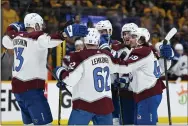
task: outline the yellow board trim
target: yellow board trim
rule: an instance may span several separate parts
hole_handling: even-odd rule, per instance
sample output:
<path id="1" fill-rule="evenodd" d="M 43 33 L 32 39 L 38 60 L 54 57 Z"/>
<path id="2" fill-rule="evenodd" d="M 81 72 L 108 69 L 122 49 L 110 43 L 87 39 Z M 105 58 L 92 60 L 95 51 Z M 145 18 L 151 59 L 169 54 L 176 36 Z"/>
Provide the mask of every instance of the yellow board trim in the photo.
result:
<path id="1" fill-rule="evenodd" d="M 172 123 L 184 123 L 188 124 L 188 117 L 172 117 Z M 159 117 L 159 123 L 168 123 L 168 117 Z"/>
<path id="2" fill-rule="evenodd" d="M 172 124 L 176 123 L 175 124 L 180 123 L 183 124 L 181 123 L 188 124 L 188 118 L 186 117 L 172 117 Z M 24 123 L 21 121 L 11 121 L 7 122 L 5 121 L 0 123 L 2 124 L 0 125 L 14 125 L 14 124 L 18 125 L 22 125 Z M 159 124 L 168 124 L 168 117 L 159 117 Z M 61 120 L 61 124 L 64 125 L 66 125 L 68 122 L 68 120 Z M 58 123 L 57 119 L 56 121 L 55 119 L 52 123 L 52 124 L 57 125 Z"/>

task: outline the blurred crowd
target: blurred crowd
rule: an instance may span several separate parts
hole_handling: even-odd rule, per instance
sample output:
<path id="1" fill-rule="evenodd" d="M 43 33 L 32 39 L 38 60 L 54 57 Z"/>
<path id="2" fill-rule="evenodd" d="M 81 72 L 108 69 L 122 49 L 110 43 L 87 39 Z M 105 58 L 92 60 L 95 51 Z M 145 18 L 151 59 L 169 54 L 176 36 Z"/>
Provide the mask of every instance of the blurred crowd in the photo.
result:
<path id="1" fill-rule="evenodd" d="M 34 12 L 38 13 L 44 18 L 46 25 L 46 32 L 50 33 L 55 31 L 59 28 L 62 28 L 65 24 L 67 20 L 66 17 L 67 14 L 74 15 L 75 23 L 82 23 L 81 19 L 82 15 L 106 16 L 108 20 L 112 23 L 113 28 L 113 32 L 112 39 L 122 41 L 120 36 L 121 28 L 125 23 L 135 22 L 139 26 L 147 28 L 151 34 L 151 44 L 157 49 L 159 48 L 158 44 L 165 36 L 171 28 L 175 27 L 178 29 L 178 33 L 175 35 L 171 41 L 172 46 L 175 52 L 175 56 L 173 60 L 173 64 L 169 72 L 170 79 L 176 79 L 183 76 L 187 76 L 188 74 L 187 62 L 188 62 L 187 56 L 188 52 L 188 0 L 2 0 L 1 4 L 2 6 L 2 35 L 5 33 L 7 26 L 13 22 L 19 21 L 23 22 L 23 19 L 26 13 Z M 52 59 L 53 65 L 55 68 L 56 60 L 56 53 L 55 48 L 49 51 L 53 58 Z M 88 21 L 88 28 L 93 26 L 91 21 Z M 178 68 L 181 72 L 183 68 L 183 72 L 178 73 Z M 11 79 L 9 77 L 4 80 Z M 6 60 L 5 62 L 6 66 L 7 64 Z M 9 54 L 12 55 L 12 53 Z"/>

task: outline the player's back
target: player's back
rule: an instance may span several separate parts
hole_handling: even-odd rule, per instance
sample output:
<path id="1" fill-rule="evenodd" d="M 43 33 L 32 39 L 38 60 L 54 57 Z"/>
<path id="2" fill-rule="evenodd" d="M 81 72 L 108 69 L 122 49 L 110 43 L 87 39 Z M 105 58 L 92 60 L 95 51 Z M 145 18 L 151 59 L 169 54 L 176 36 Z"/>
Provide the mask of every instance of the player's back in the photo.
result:
<path id="1" fill-rule="evenodd" d="M 87 49 L 79 52 L 76 52 L 71 58 L 71 62 L 69 67 L 74 69 L 71 74 L 72 74 L 73 77 L 75 73 L 75 77 L 74 80 L 72 79 L 69 81 L 65 79 L 65 83 L 70 84 L 76 83 L 73 87 L 73 95 L 72 99 L 73 103 L 73 108 L 77 109 L 81 109 L 98 114 L 108 114 L 112 112 L 113 110 L 113 106 L 111 98 L 111 81 L 110 74 L 113 73 L 112 62 L 110 53 L 104 50 L 92 49 Z"/>
<path id="2" fill-rule="evenodd" d="M 164 88 L 162 81 L 159 78 L 161 74 L 161 69 L 159 65 L 159 63 L 153 52 L 151 48 L 146 46 L 142 46 L 133 50 L 130 55 L 128 60 L 126 61 L 131 67 L 131 64 L 133 69 L 131 73 L 132 77 L 129 87 L 129 90 L 132 90 L 134 94 L 133 95 L 136 102 L 138 102 L 150 96 L 156 95 L 161 93 Z"/>
<path id="3" fill-rule="evenodd" d="M 131 82 L 130 83 L 130 87 L 129 87 L 132 91 L 136 93 L 140 93 L 140 92 L 153 86 L 158 78 L 160 77 L 160 72 L 158 67 L 159 63 L 158 63 L 156 58 L 155 58 L 153 53 L 150 47 L 142 46 L 144 47 L 140 47 L 133 50 L 130 55 L 128 60 L 126 62 L 130 63 L 129 64 L 129 65 L 133 65 L 135 66 L 131 74 L 133 75 L 133 78 Z M 143 83 L 142 85 L 138 85 L 138 83 Z"/>
<path id="4" fill-rule="evenodd" d="M 45 67 L 46 66 L 47 54 L 47 48 L 45 49 L 40 49 L 37 40 L 37 38 L 30 38 L 23 34 L 20 34 L 13 39 L 14 57 L 13 76 L 15 78 L 25 81 L 32 80 L 37 78 L 40 79 L 45 80 L 47 76 L 47 71 Z M 39 33 L 38 37 L 40 35 Z"/>
<path id="5" fill-rule="evenodd" d="M 6 48 L 10 49 L 14 49 L 14 59 L 13 72 L 12 85 L 12 89 L 13 93 L 19 93 L 24 92 L 31 89 L 40 89 L 40 88 L 44 89 L 45 84 L 45 80 L 47 77 L 47 71 L 46 67 L 47 55 L 48 48 L 51 48 L 56 46 L 62 42 L 62 40 L 56 34 L 52 35 L 45 34 L 45 33 L 41 31 L 37 31 L 29 33 L 25 32 L 21 32 L 17 33 L 14 32 L 10 34 L 3 37 L 3 44 Z"/>

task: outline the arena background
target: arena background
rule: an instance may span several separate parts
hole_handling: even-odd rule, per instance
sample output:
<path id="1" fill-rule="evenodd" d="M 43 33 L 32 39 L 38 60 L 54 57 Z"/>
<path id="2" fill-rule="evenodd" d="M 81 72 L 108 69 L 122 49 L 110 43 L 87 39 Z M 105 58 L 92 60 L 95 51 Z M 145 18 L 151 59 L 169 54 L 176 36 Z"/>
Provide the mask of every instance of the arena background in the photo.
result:
<path id="1" fill-rule="evenodd" d="M 63 27 L 66 22 L 73 18 L 74 18 L 75 22 L 86 25 L 93 28 L 98 21 L 106 19 L 110 20 L 113 26 L 113 32 L 112 39 L 115 40 L 122 41 L 120 36 L 121 28 L 125 23 L 133 22 L 140 26 L 145 27 L 150 30 L 151 36 L 150 42 L 154 46 L 164 38 L 167 32 L 173 27 L 177 27 L 178 32 L 171 41 L 171 44 L 175 51 L 176 58 L 173 61 L 173 65 L 176 64 L 180 57 L 175 47 L 178 44 L 182 44 L 184 53 L 186 56 L 188 52 L 188 1 L 184 0 L 1 0 L 2 13 L 1 28 L 1 36 L 4 36 L 7 26 L 11 23 L 17 21 L 23 22 L 24 15 L 31 12 L 39 13 L 44 18 L 46 25 L 45 31 L 49 33 L 55 32 Z M 13 56 L 11 51 L 6 52 L 9 56 L 2 59 L 1 64 L 1 124 L 22 124 L 20 110 L 11 91 L 11 87 L 10 83 L 11 77 L 12 60 Z M 188 124 L 187 113 L 188 109 L 188 95 L 187 97 L 188 74 L 178 75 L 175 73 L 169 71 L 168 76 L 170 80 L 169 84 L 170 86 L 170 95 L 172 119 L 172 123 Z M 58 46 L 57 48 L 49 49 L 48 62 L 52 69 L 58 66 L 60 66 L 62 58 L 69 52 L 69 49 L 74 49 L 74 42 L 71 40 L 66 40 L 63 44 Z M 58 88 L 56 88 L 56 82 L 49 72 L 48 76 L 48 80 L 46 83 L 46 97 L 47 97 L 51 107 L 54 120 L 53 124 L 57 124 L 58 106 Z M 63 96 L 62 113 L 62 123 L 66 125 L 71 109 L 71 97 L 66 92 L 62 92 Z M 163 99 L 158 111 L 159 115 L 159 124 L 167 124 L 168 120 L 166 96 L 166 90 L 163 94 Z M 1 51 L 1 57 L 5 53 L 5 49 L 2 46 Z"/>

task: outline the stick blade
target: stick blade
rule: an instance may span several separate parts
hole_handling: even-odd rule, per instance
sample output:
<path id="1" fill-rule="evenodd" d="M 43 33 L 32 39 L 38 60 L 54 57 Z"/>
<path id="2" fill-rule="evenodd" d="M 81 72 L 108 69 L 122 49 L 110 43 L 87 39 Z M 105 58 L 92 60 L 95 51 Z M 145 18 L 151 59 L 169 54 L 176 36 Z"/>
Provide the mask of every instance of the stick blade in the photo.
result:
<path id="1" fill-rule="evenodd" d="M 172 28 L 168 33 L 165 38 L 165 40 L 169 41 L 177 32 L 177 29 L 176 28 Z"/>

